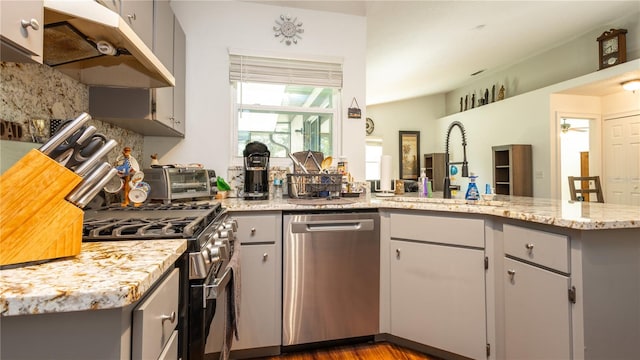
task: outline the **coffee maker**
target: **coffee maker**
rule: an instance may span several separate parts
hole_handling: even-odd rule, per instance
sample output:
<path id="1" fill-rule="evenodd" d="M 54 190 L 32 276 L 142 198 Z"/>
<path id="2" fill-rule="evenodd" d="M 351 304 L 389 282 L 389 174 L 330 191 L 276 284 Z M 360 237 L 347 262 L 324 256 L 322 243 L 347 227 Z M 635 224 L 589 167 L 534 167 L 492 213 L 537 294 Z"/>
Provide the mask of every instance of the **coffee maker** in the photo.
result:
<path id="1" fill-rule="evenodd" d="M 249 200 L 264 200 L 268 199 L 269 193 L 269 188 L 268 173 L 270 153 L 266 145 L 259 142 L 251 142 L 246 145 L 243 152 L 245 173 L 244 176 L 244 199 Z"/>

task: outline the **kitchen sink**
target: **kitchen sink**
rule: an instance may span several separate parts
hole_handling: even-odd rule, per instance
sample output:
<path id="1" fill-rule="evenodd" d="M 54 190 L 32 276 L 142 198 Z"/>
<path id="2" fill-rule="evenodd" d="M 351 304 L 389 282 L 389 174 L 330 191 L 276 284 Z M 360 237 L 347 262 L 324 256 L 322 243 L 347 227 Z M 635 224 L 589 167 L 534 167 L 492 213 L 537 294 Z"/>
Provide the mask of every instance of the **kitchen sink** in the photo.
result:
<path id="1" fill-rule="evenodd" d="M 436 204 L 453 205 L 472 205 L 483 206 L 502 207 L 507 205 L 507 202 L 498 200 L 480 200 L 474 201 L 462 199 L 452 198 L 448 198 L 437 197 L 427 198 L 419 197 L 415 194 L 409 194 L 382 198 L 386 201 L 404 202 L 419 203 Z"/>

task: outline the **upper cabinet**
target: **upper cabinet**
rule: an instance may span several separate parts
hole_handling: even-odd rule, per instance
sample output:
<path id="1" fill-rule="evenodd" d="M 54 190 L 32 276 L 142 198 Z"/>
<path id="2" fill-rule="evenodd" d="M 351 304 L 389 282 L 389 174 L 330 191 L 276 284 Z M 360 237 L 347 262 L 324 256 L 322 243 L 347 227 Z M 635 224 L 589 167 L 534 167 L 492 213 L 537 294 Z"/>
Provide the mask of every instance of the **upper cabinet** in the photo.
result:
<path id="1" fill-rule="evenodd" d="M 154 0 L 126 0 L 121 2 L 120 11 L 120 15 L 148 47 L 152 48 L 153 44 L 154 24 Z M 156 3 L 168 2 L 167 0 L 161 1 L 155 0 Z"/>
<path id="2" fill-rule="evenodd" d="M 168 0 L 156 0 L 153 4 L 153 33 L 151 47 L 155 55 L 173 75 L 175 79 L 175 86 L 152 89 L 143 89 L 95 86 L 89 88 L 90 96 L 89 100 L 90 112 L 93 117 L 148 136 L 162 136 L 183 137 L 185 130 L 185 92 L 186 60 L 185 56 L 186 44 L 185 35 L 178 21 L 173 13 Z"/>
<path id="3" fill-rule="evenodd" d="M 131 28 L 150 49 L 153 44 L 153 22 L 154 18 L 153 14 L 154 8 L 154 0 L 96 0 L 97 2 L 120 15 Z"/>
<path id="4" fill-rule="evenodd" d="M 0 60 L 12 62 L 33 62 L 42 63 L 44 14 L 43 7 L 43 1 L 0 1 Z"/>

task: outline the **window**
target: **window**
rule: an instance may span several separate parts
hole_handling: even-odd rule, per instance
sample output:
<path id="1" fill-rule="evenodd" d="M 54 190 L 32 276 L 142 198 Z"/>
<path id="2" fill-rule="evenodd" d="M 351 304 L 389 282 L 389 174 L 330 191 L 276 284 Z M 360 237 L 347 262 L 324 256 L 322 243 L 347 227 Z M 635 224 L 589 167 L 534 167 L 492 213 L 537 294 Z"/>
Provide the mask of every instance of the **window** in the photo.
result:
<path id="1" fill-rule="evenodd" d="M 269 149 L 272 158 L 288 158 L 288 153 L 310 150 L 323 152 L 326 156 L 335 154 L 336 128 L 340 90 L 342 83 L 342 65 L 338 63 L 270 58 L 230 54 L 230 80 L 234 90 L 235 146 L 234 155 L 240 158 L 247 142 L 258 141 L 264 143 Z"/>
<path id="2" fill-rule="evenodd" d="M 287 158 L 289 153 L 306 150 L 319 151 L 331 156 L 334 152 L 333 145 L 335 110 L 334 104 L 337 93 L 337 89 L 300 85 L 289 85 L 241 82 L 236 86 L 237 151 L 235 156 L 241 156 L 245 146 L 248 142 L 259 141 L 267 145 L 271 153 L 271 157 L 280 158 Z"/>
<path id="3" fill-rule="evenodd" d="M 380 165 L 382 154 L 382 139 L 366 139 L 365 158 L 365 176 L 366 180 L 380 180 Z"/>

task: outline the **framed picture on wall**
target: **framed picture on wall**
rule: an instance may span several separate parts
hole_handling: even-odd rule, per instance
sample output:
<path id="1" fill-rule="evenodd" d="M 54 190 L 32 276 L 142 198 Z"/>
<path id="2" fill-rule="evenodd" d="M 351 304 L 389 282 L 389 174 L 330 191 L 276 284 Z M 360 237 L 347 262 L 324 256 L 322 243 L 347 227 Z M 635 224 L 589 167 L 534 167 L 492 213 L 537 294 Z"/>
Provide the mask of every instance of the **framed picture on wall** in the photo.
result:
<path id="1" fill-rule="evenodd" d="M 406 180 L 417 180 L 419 176 L 420 162 L 419 150 L 420 148 L 420 131 L 399 131 L 399 152 L 400 156 L 399 167 L 399 178 Z"/>

